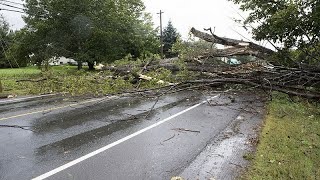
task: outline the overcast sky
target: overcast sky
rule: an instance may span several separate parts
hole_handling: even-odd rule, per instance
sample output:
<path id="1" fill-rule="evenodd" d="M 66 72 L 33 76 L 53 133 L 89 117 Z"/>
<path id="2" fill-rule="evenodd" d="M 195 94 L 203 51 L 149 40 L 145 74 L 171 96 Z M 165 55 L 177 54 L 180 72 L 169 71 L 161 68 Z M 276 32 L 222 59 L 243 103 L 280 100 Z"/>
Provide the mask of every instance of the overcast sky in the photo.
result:
<path id="1" fill-rule="evenodd" d="M 200 30 L 210 27 L 215 28 L 215 33 L 220 36 L 241 39 L 249 38 L 251 41 L 251 35 L 247 33 L 241 26 L 233 21 L 232 18 L 241 19 L 239 12 L 242 16 L 246 15 L 235 5 L 233 3 L 226 0 L 183 0 L 143 0 L 145 3 L 147 12 L 151 13 L 155 26 L 159 26 L 159 15 L 156 14 L 161 10 L 164 11 L 163 18 L 163 23 L 165 27 L 170 19 L 178 30 L 181 35 L 182 35 L 183 39 L 187 39 L 189 30 L 194 27 Z M 24 26 L 24 22 L 23 21 L 20 13 L 17 13 L 5 11 L 1 11 L 10 24 L 13 29 L 18 29 Z M 18 3 L 24 2 L 21 0 L 9 0 Z M 6 7 L 0 4 L 0 8 L 6 8 Z"/>
<path id="2" fill-rule="evenodd" d="M 241 36 L 234 32 L 234 30 L 240 31 L 246 37 L 248 36 L 239 25 L 232 21 L 232 18 L 242 18 L 237 14 L 242 13 L 237 6 L 230 2 L 226 0 L 161 0 L 144 0 L 148 12 L 149 12 L 153 15 L 155 24 L 159 27 L 159 15 L 156 14 L 161 10 L 164 11 L 163 18 L 164 24 L 165 26 L 170 19 L 174 25 L 182 35 L 185 39 L 192 26 L 200 30 L 211 27 L 216 29 L 216 34 L 221 36 L 225 36 L 238 38 L 242 38 Z"/>

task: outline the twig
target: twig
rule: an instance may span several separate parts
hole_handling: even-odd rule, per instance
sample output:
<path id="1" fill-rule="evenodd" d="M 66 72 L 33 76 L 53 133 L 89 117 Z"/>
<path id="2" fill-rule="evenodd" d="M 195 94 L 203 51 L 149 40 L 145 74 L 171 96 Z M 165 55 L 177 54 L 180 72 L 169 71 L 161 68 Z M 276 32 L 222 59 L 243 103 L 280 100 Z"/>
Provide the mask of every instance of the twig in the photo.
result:
<path id="1" fill-rule="evenodd" d="M 182 131 L 187 132 L 200 133 L 200 131 L 193 130 L 181 128 L 176 128 L 171 130 L 177 131 L 184 132 Z"/>
<path id="2" fill-rule="evenodd" d="M 18 80 L 15 82 L 39 82 L 49 80 L 46 78 L 42 78 L 44 79 L 33 80 L 29 79 Z"/>
<path id="3" fill-rule="evenodd" d="M 173 136 L 163 141 L 162 143 L 166 142 L 172 139 L 177 135 L 175 133 Z"/>
<path id="4" fill-rule="evenodd" d="M 165 95 L 167 92 L 171 91 L 171 89 L 172 89 L 176 86 L 172 86 L 170 89 L 163 93 L 158 96 L 157 97 L 157 98 L 154 104 L 149 111 L 149 113 L 145 116 L 146 120 L 150 115 L 159 101 L 161 96 Z"/>
<path id="5" fill-rule="evenodd" d="M 205 98 L 207 102 L 211 107 L 212 105 L 208 98 Z M 205 94 L 203 92 L 194 90 L 195 91 L 201 94 L 203 95 L 201 96 L 205 96 Z"/>
<path id="6" fill-rule="evenodd" d="M 20 129 L 35 132 L 31 129 L 30 128 L 29 130 L 30 126 L 25 126 L 11 125 L 0 125 L 0 127 L 5 128 L 16 128 Z"/>
<path id="7" fill-rule="evenodd" d="M 230 164 L 238 167 L 243 168 L 243 166 L 233 163 L 228 163 Z"/>
<path id="8" fill-rule="evenodd" d="M 140 118 L 134 115 L 131 115 L 130 117 L 122 119 L 114 119 L 109 121 L 113 123 L 116 122 L 131 121 L 139 119 Z"/>

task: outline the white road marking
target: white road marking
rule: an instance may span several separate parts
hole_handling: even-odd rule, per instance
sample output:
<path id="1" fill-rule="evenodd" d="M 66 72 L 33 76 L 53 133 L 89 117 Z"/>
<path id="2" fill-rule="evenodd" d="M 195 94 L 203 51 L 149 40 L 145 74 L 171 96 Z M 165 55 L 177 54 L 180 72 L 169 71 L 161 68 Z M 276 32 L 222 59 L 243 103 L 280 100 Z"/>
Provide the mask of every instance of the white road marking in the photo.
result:
<path id="1" fill-rule="evenodd" d="M 60 172 L 77 164 L 88 159 L 101 153 L 111 148 L 120 144 L 137 136 L 156 127 L 169 121 L 181 115 L 198 107 L 201 105 L 206 103 L 211 100 L 219 97 L 221 95 L 217 95 L 207 100 L 193 106 L 170 117 L 167 118 L 152 125 L 132 134 L 125 137 L 108 145 L 88 154 L 70 162 L 55 169 L 37 177 L 31 180 L 42 180 L 52 176 Z"/>
<path id="2" fill-rule="evenodd" d="M 45 94 L 47 95 L 42 95 L 29 97 L 21 98 L 17 98 L 5 100 L 1 100 L 0 103 L 4 103 L 11 102 L 21 101 L 25 100 L 38 98 L 43 97 L 48 97 L 57 95 L 59 94 Z"/>

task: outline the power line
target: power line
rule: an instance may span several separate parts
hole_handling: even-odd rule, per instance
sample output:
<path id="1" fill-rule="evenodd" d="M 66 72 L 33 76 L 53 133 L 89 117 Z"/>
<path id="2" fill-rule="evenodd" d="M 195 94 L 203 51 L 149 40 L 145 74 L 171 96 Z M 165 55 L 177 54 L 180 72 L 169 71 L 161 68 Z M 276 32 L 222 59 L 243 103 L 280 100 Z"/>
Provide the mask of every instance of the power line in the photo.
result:
<path id="1" fill-rule="evenodd" d="M 11 68 L 13 68 L 13 67 L 9 59 L 7 59 L 7 55 L 4 47 L 2 41 L 3 43 L 2 38 L 1 36 L 1 43 L 0 43 L 5 57 L 3 58 L 7 60 Z"/>
<path id="2" fill-rule="evenodd" d="M 2 39 L 4 43 L 1 45 L 5 44 L 3 45 L 7 48 L 5 49 L 8 50 L 10 56 L 12 57 L 18 68 L 20 68 L 20 66 L 15 57 L 7 43 L 4 37 L 1 37 L 1 41 Z M 4 52 L 7 59 L 9 57 L 7 53 L 6 55 L 6 52 Z M 13 42 L 17 41 L 14 39 L 17 37 L 13 36 Z"/>
<path id="3" fill-rule="evenodd" d="M 0 11 L 7 11 L 20 13 L 24 13 L 26 12 L 15 10 L 10 9 L 0 8 Z"/>
<path id="4" fill-rule="evenodd" d="M 252 40 L 251 40 L 243 35 L 234 29 L 232 28 L 230 29 L 233 31 L 243 38 L 252 43 L 253 43 Z"/>
<path id="5" fill-rule="evenodd" d="M 15 8 L 21 10 L 26 10 L 24 8 L 18 7 L 11 5 L 0 2 L 0 5 L 3 5 L 8 7 Z"/>
<path id="6" fill-rule="evenodd" d="M 0 0 L 0 1 L 9 3 L 19 5 L 23 5 L 21 6 L 25 5 L 23 3 L 19 3 L 7 0 Z"/>

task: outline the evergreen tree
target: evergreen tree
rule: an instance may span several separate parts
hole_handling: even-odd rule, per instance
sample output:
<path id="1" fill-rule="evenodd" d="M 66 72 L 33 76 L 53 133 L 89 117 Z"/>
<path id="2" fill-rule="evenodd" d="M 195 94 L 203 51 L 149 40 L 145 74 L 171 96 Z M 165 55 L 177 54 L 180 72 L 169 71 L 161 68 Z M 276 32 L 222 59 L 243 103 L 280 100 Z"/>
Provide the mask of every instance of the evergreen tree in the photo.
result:
<path id="1" fill-rule="evenodd" d="M 163 34 L 164 52 L 165 57 L 169 58 L 177 56 L 178 54 L 172 51 L 172 48 L 175 43 L 176 43 L 179 36 L 179 33 L 177 33 L 177 29 L 175 28 L 174 27 L 171 21 L 169 21 L 167 26 L 164 30 Z"/>

